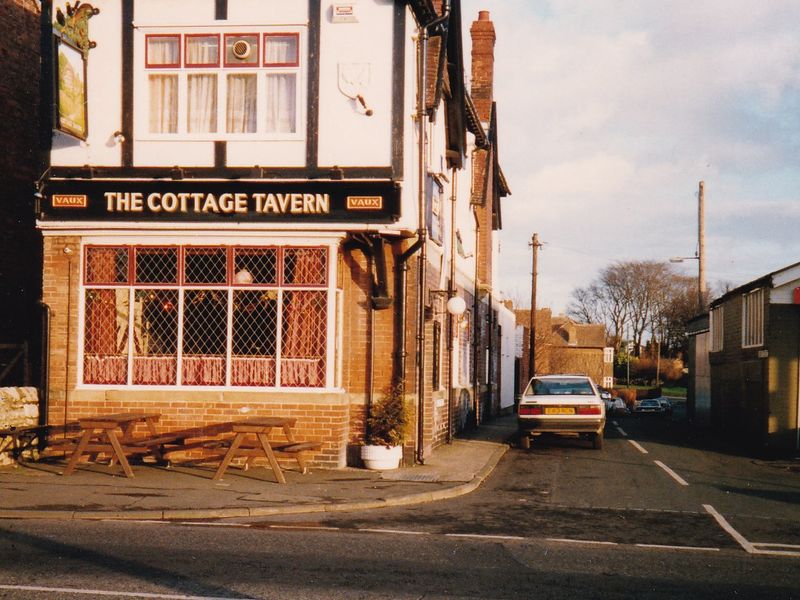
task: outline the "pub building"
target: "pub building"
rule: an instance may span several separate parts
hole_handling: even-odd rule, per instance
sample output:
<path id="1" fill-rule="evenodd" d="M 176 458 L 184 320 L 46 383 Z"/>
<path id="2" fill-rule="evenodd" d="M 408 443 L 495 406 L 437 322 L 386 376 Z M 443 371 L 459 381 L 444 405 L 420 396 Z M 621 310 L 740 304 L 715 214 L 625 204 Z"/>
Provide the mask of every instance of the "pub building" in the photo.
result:
<path id="1" fill-rule="evenodd" d="M 57 424 L 96 414 L 137 411 L 159 412 L 163 429 L 183 429 L 250 416 L 296 416 L 298 438 L 323 441 L 311 465 L 335 468 L 357 464 L 368 407 L 393 385 L 402 385 L 414 421 L 403 450 L 406 464 L 420 461 L 467 426 L 497 411 L 501 393 L 500 311 L 491 270 L 500 222 L 500 198 L 509 192 L 499 166 L 490 67 L 473 76 L 474 100 L 464 86 L 460 1 L 200 0 L 99 0 L 70 3 L 42 2 L 44 74 L 54 81 L 41 177 L 37 183 L 37 214 L 44 245 L 43 300 L 48 310 L 47 422 Z M 483 66 L 492 55 L 494 29 L 485 11 L 473 25 L 473 49 Z M 461 314 L 447 312 L 449 298 L 462 298 Z"/>

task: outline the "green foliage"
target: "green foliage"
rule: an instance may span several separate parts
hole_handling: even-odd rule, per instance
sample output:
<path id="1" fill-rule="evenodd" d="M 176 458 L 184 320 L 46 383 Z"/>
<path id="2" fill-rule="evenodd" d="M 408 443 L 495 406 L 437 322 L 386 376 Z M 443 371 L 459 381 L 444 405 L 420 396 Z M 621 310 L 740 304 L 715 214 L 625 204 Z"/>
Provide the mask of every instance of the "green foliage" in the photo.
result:
<path id="1" fill-rule="evenodd" d="M 402 445 L 409 422 L 409 415 L 406 407 L 404 391 L 401 383 L 391 387 L 384 396 L 370 407 L 369 415 L 367 420 L 368 432 L 366 443 L 370 445 L 377 445 L 389 447 Z"/>
<path id="2" fill-rule="evenodd" d="M 686 387 L 662 387 L 662 394 L 666 396 L 675 397 L 679 397 L 686 398 L 687 394 L 687 390 Z"/>

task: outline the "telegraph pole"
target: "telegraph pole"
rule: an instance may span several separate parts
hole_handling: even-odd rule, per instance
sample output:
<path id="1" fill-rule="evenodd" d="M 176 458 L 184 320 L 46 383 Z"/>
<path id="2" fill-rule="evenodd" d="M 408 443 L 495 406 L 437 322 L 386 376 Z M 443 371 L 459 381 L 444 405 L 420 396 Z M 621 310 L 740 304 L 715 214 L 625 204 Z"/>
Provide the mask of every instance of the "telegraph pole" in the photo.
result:
<path id="1" fill-rule="evenodd" d="M 698 313 L 704 312 L 705 306 L 706 289 L 705 264 L 705 237 L 704 214 L 705 210 L 704 191 L 704 181 L 699 181 L 698 206 Z"/>
<path id="2" fill-rule="evenodd" d="M 528 377 L 531 378 L 535 375 L 535 333 L 536 329 L 535 320 L 536 307 L 538 250 L 542 245 L 538 239 L 538 233 L 534 233 L 529 244 L 532 248 L 532 274 L 531 297 L 531 303 L 529 321 L 529 348 Z"/>

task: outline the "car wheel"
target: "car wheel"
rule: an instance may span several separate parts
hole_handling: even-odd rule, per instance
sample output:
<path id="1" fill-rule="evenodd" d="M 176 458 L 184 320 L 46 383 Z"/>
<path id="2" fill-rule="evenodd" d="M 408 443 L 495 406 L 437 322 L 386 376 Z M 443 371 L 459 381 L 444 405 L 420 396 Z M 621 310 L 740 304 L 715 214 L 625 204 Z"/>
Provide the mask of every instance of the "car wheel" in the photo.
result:
<path id="1" fill-rule="evenodd" d="M 592 439 L 594 449 L 602 449 L 603 445 L 604 437 L 602 432 L 593 434 Z"/>
<path id="2" fill-rule="evenodd" d="M 526 450 L 530 449 L 531 444 L 531 440 L 529 435 L 526 433 L 522 433 L 520 439 L 520 446 L 521 448 Z"/>

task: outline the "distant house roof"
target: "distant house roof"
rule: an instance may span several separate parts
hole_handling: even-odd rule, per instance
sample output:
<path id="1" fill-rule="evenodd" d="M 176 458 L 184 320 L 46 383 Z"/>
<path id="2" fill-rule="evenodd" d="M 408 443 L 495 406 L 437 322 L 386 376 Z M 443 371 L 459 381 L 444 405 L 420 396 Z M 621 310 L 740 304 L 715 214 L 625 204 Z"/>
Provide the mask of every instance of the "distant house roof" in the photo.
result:
<path id="1" fill-rule="evenodd" d="M 552 316 L 549 308 L 537 309 L 537 315 L 536 319 L 538 327 L 549 327 L 551 334 L 549 342 L 558 345 L 585 348 L 606 348 L 606 327 L 602 324 L 589 324 L 577 323 L 568 317 L 563 315 Z M 530 322 L 530 309 L 518 308 L 514 310 L 518 324 L 528 330 Z"/>
<path id="2" fill-rule="evenodd" d="M 587 348 L 604 348 L 606 345 L 606 334 L 605 325 L 599 324 L 582 324 L 574 322 L 568 317 L 559 315 L 552 318 L 552 327 L 553 331 L 556 335 L 556 341 L 563 340 L 564 345 Z"/>

